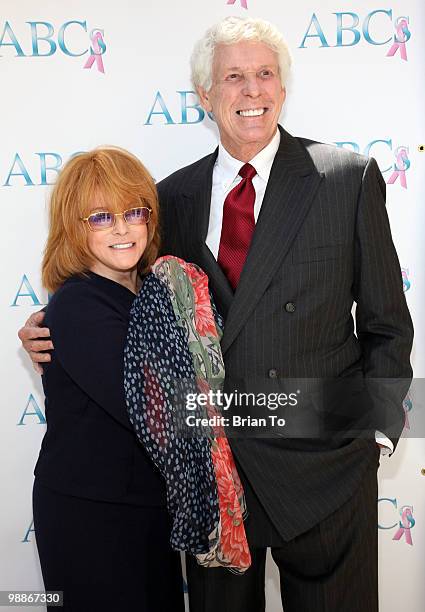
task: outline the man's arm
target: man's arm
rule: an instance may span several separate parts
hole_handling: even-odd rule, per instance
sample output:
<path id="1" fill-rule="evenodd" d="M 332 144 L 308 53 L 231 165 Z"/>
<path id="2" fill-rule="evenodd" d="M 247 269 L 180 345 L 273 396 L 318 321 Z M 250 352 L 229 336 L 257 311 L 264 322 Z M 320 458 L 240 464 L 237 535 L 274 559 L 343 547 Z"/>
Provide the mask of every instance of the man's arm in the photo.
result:
<path id="1" fill-rule="evenodd" d="M 19 330 L 18 335 L 23 347 L 27 352 L 32 360 L 33 366 L 37 373 L 43 374 L 42 363 L 50 362 L 51 358 L 49 352 L 44 352 L 54 349 L 53 344 L 50 338 L 50 329 L 41 326 L 46 312 L 40 311 L 31 315 L 23 327 Z"/>
<path id="2" fill-rule="evenodd" d="M 390 227 L 385 205 L 385 183 L 375 160 L 371 157 L 365 168 L 359 198 L 356 224 L 353 295 L 357 304 L 356 313 L 356 327 L 357 335 L 362 347 L 364 376 L 369 398 L 372 403 L 375 428 L 391 439 L 395 447 L 403 427 L 404 415 L 402 404 L 409 387 L 412 374 L 410 359 L 413 336 L 413 327 L 403 291 L 400 266 L 391 235 Z"/>

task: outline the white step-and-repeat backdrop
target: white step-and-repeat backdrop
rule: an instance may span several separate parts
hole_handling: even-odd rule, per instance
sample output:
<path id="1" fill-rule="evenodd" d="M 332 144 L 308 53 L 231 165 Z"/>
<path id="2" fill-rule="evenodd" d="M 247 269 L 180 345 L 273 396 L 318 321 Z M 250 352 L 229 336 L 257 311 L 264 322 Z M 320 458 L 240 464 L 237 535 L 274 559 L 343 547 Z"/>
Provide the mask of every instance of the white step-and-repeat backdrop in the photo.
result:
<path id="1" fill-rule="evenodd" d="M 0 16 L 0 68 L 1 72 L 0 115 L 0 198 L 3 230 L 0 245 L 2 267 L 1 300 L 0 525 L 0 590 L 43 588 L 34 538 L 31 503 L 32 473 L 45 427 L 43 397 L 40 382 L 20 347 L 16 332 L 30 314 L 46 303 L 47 297 L 40 283 L 40 261 L 46 234 L 46 199 L 60 167 L 72 154 L 103 144 L 117 144 L 139 155 L 157 180 L 213 150 L 218 139 L 215 125 L 199 106 L 190 82 L 188 61 L 193 43 L 210 24 L 227 15 L 251 15 L 265 18 L 280 26 L 291 48 L 295 63 L 281 122 L 291 132 L 376 157 L 387 183 L 388 210 L 402 268 L 404 288 L 417 331 L 413 359 L 416 377 L 425 377 L 424 330 L 425 178 L 425 115 L 425 3 L 421 0 L 300 0 L 291 3 L 278 0 L 181 0 L 104 2 L 100 0 L 63 2 L 51 0 L 2 0 Z M 380 556 L 380 599 L 383 612 L 425 610 L 425 469 L 425 440 L 415 437 L 402 440 L 395 456 L 381 461 L 379 512 Z M 267 577 L 268 612 L 281 611 L 276 570 L 269 562 Z M 406 400 L 406 431 L 412 432 L 422 399 L 414 391 Z"/>

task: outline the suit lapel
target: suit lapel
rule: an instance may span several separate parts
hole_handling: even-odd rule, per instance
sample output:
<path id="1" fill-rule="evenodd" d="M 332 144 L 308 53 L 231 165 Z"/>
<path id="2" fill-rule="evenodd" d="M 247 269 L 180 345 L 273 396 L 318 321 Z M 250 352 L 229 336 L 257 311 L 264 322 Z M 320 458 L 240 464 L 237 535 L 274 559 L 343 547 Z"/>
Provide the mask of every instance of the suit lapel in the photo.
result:
<path id="1" fill-rule="evenodd" d="M 195 263 L 201 267 L 208 275 L 210 288 L 213 294 L 216 305 L 225 320 L 233 298 L 233 290 L 213 255 L 205 243 L 207 235 L 211 202 L 212 174 L 217 155 L 218 149 L 213 154 L 201 160 L 196 171 L 187 187 L 183 192 L 183 200 L 179 209 L 179 219 L 181 234 L 184 240 L 183 250 L 187 261 Z"/>
<path id="2" fill-rule="evenodd" d="M 225 328 L 221 344 L 223 354 L 228 349 L 242 328 L 266 289 L 287 253 L 309 210 L 315 193 L 323 177 L 315 168 L 304 146 L 280 127 L 281 141 L 274 161 L 252 241 L 239 283 L 227 313 Z"/>

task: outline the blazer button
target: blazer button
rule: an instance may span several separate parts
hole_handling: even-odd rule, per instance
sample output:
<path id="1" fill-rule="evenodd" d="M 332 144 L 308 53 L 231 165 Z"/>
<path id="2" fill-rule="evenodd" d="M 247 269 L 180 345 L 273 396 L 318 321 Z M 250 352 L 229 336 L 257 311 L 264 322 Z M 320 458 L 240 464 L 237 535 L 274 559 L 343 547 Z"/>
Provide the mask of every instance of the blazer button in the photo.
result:
<path id="1" fill-rule="evenodd" d="M 269 378 L 277 378 L 278 373 L 276 369 L 273 368 L 269 370 L 268 373 Z"/>
<path id="2" fill-rule="evenodd" d="M 295 312 L 296 308 L 296 307 L 295 303 L 291 302 L 287 302 L 284 307 L 286 311 L 286 312 L 291 313 Z"/>

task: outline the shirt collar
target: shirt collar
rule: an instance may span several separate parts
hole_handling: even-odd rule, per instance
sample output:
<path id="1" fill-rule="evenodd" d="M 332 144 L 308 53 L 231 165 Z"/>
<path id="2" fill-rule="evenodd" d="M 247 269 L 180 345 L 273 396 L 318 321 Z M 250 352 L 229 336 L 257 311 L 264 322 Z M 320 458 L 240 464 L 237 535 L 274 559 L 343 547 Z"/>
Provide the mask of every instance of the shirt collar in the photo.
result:
<path id="1" fill-rule="evenodd" d="M 253 157 L 249 162 L 255 169 L 260 178 L 267 182 L 269 177 L 272 165 L 280 143 L 280 133 L 278 129 L 269 144 Z M 216 165 L 224 182 L 229 184 L 234 181 L 244 163 L 231 156 L 229 152 L 224 147 L 220 141 Z"/>

